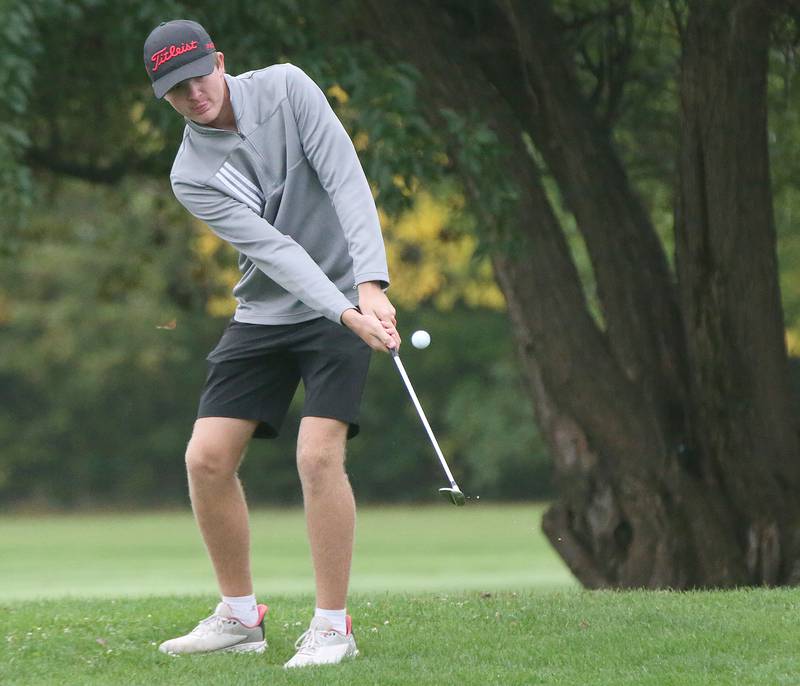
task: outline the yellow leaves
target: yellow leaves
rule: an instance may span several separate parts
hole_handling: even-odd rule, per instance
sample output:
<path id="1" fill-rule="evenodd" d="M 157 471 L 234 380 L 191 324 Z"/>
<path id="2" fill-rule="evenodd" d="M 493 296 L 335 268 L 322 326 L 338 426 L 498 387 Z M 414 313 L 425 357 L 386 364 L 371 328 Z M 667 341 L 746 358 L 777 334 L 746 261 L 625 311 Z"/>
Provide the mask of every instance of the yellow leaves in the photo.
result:
<path id="1" fill-rule="evenodd" d="M 800 333 L 795 329 L 790 328 L 785 330 L 785 336 L 788 353 L 792 356 L 797 356 L 800 352 Z"/>
<path id="2" fill-rule="evenodd" d="M 495 284 L 492 270 L 489 260 L 481 261 L 478 277 L 472 281 L 467 282 L 464 287 L 464 301 L 469 305 L 473 307 L 479 307 L 496 310 L 504 310 L 506 307 L 506 303 L 503 293 Z M 490 287 L 484 287 L 488 283 Z"/>
<path id="3" fill-rule="evenodd" d="M 236 309 L 236 301 L 231 294 L 234 285 L 239 281 L 241 275 L 236 265 L 236 254 L 235 250 L 213 233 L 202 222 L 196 221 L 197 230 L 193 241 L 192 250 L 201 266 L 203 272 L 207 274 L 212 286 L 217 293 L 210 294 L 206 301 L 206 312 L 210 315 L 216 317 L 231 316 Z"/>
<path id="4" fill-rule="evenodd" d="M 236 307 L 236 300 L 231 296 L 226 297 L 222 296 L 211 296 L 206 303 L 206 311 L 210 316 L 217 317 L 229 317 L 234 314 Z"/>
<path id="5" fill-rule="evenodd" d="M 345 90 L 338 84 L 334 84 L 328 88 L 327 93 L 328 97 L 332 98 L 336 100 L 342 104 L 346 104 L 349 100 L 349 96 Z"/>
<path id="6" fill-rule="evenodd" d="M 476 261 L 474 256 L 478 246 L 475 237 L 466 231 L 456 231 L 453 226 L 464 199 L 457 196 L 439 199 L 424 191 L 417 191 L 413 209 L 396 218 L 391 218 L 383 212 L 379 213 L 386 243 L 388 265 L 392 284 L 389 294 L 395 304 L 406 307 L 413 307 L 424 302 L 432 302 L 438 309 L 448 310 L 460 301 L 468 306 L 501 309 L 505 307 L 503 296 L 494 282 L 490 263 L 486 257 Z"/>
<path id="7" fill-rule="evenodd" d="M 206 312 L 210 315 L 216 317 L 231 317 L 235 311 L 237 304 L 236 300 L 232 294 L 232 289 L 241 278 L 241 274 L 237 267 L 228 267 L 226 268 L 218 269 L 215 274 L 215 282 L 221 286 L 221 293 L 209 297 L 206 303 Z"/>
<path id="8" fill-rule="evenodd" d="M 149 122 L 144 119 L 145 106 L 144 102 L 138 101 L 130 108 L 130 120 L 133 125 L 139 127 L 144 134 L 148 133 L 153 128 Z"/>
<path id="9" fill-rule="evenodd" d="M 398 174 L 393 176 L 392 180 L 394 186 L 398 188 L 405 197 L 410 197 L 419 191 L 419 181 L 416 179 L 412 179 L 410 184 L 408 184 L 403 176 Z"/>
<path id="10" fill-rule="evenodd" d="M 412 243 L 417 242 L 421 243 L 437 239 L 444 228 L 450 216 L 448 208 L 442 203 L 438 202 L 426 192 L 419 194 L 414 209 L 410 212 L 406 213 L 393 223 L 391 234 L 399 240 Z"/>
<path id="11" fill-rule="evenodd" d="M 353 138 L 353 143 L 355 148 L 358 152 L 362 152 L 368 147 L 369 143 L 369 134 L 363 131 L 359 131 Z"/>
<path id="12" fill-rule="evenodd" d="M 356 127 L 357 112 L 351 107 L 347 107 L 351 97 L 338 83 L 330 86 L 326 91 L 326 95 L 335 101 L 334 108 L 338 117 L 349 131 Z M 353 135 L 352 142 L 357 152 L 362 152 L 367 149 L 370 143 L 370 139 L 369 135 L 366 131 L 360 130 Z"/>
<path id="13" fill-rule="evenodd" d="M 143 152 L 154 154 L 160 151 L 164 147 L 165 143 L 164 133 L 150 121 L 145 116 L 145 106 L 143 102 L 137 102 L 131 108 L 129 112 L 131 125 L 136 133 L 139 140 L 139 145 Z"/>
<path id="14" fill-rule="evenodd" d="M 785 230 L 779 231 L 778 246 L 778 256 L 780 267 L 779 273 L 780 285 L 784 307 L 784 320 L 786 328 L 786 340 L 789 353 L 793 355 L 800 355 L 800 234 L 790 229 L 792 225 L 791 212 L 787 210 L 782 220 Z"/>
<path id="15" fill-rule="evenodd" d="M 205 230 L 196 237 L 194 247 L 195 252 L 199 257 L 208 259 L 214 256 L 222 247 L 224 242 L 210 231 Z"/>

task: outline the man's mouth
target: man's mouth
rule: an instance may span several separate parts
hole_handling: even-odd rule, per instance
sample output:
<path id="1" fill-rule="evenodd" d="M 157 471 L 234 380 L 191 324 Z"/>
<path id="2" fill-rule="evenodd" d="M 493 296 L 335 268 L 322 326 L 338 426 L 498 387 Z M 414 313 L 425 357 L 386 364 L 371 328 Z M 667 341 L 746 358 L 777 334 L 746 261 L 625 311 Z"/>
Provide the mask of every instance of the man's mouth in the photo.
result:
<path id="1" fill-rule="evenodd" d="M 206 112 L 210 107 L 210 102 L 206 102 L 191 109 L 196 114 L 202 114 Z"/>

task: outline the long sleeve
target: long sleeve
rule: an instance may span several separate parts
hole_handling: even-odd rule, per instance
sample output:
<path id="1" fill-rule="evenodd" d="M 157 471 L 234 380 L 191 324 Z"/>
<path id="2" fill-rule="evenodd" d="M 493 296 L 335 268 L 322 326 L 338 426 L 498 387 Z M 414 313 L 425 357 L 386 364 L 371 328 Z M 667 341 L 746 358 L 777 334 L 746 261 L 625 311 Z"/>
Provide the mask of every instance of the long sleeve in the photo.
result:
<path id="1" fill-rule="evenodd" d="M 304 153 L 317 174 L 320 182 L 330 198 L 344 232 L 353 264 L 355 284 L 376 280 L 388 287 L 389 279 L 385 251 L 377 211 L 370 188 L 354 147 L 345 129 L 333 111 L 321 89 L 300 69 L 287 63 L 287 97 L 295 117 Z"/>
<path id="2" fill-rule="evenodd" d="M 172 185 L 176 198 L 191 214 L 208 224 L 217 235 L 247 257 L 265 274 L 276 283 L 311 308 L 336 323 L 341 324 L 341 314 L 353 306 L 301 246 L 251 210 L 248 206 L 212 188 L 195 184 L 173 175 Z"/>

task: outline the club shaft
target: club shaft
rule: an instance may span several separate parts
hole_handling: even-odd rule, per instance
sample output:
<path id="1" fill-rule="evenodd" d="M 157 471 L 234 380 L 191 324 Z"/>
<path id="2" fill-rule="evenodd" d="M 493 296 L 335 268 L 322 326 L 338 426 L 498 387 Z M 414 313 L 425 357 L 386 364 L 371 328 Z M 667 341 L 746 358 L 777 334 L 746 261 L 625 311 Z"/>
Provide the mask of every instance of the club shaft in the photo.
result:
<path id="1" fill-rule="evenodd" d="M 458 488 L 428 421 L 398 354 L 395 351 L 392 356 L 395 363 L 424 426 L 440 461 L 446 475 L 450 483 L 453 488 Z"/>

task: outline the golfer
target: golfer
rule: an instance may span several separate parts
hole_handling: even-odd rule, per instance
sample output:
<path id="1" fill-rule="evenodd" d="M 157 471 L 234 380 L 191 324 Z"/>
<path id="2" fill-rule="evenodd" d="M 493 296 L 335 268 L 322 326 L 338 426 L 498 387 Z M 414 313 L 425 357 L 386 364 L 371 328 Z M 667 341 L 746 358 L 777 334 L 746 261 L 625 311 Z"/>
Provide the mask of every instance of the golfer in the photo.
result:
<path id="1" fill-rule="evenodd" d="M 186 458 L 191 504 L 213 564 L 222 598 L 214 613 L 186 635 L 162 643 L 159 650 L 171 654 L 265 650 L 265 606 L 256 602 L 250 570 L 248 512 L 237 470 L 251 437 L 272 438 L 278 433 L 300 378 L 305 386 L 305 398 L 297 442 L 297 466 L 301 482 L 316 585 L 316 608 L 308 630 L 297 640 L 297 652 L 284 666 L 290 667 L 336 663 L 358 654 L 346 605 L 355 523 L 354 497 L 344 468 L 346 440 L 359 432 L 358 413 L 372 349 L 387 352 L 400 346 L 394 309 L 384 292 L 390 280 L 375 203 L 352 143 L 318 86 L 298 67 L 283 63 L 233 77 L 225 73 L 224 59 L 203 27 L 193 21 L 179 20 L 159 24 L 144 41 L 144 60 L 156 97 L 165 99 L 187 122 L 170 176 L 174 195 L 186 209 L 237 250 L 242 277 L 233 292 L 238 304 L 234 316 L 208 359 L 208 373 Z"/>

